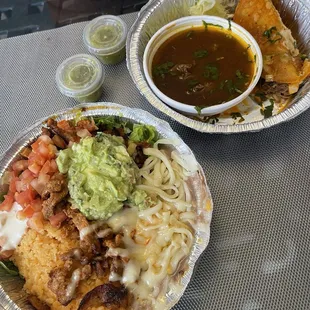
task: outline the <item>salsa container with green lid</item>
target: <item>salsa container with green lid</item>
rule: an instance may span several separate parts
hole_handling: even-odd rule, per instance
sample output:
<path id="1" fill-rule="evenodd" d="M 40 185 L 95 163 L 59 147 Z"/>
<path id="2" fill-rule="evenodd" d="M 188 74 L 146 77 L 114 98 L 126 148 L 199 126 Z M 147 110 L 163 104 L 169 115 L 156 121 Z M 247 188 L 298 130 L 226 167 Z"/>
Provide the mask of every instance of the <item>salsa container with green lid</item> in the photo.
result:
<path id="1" fill-rule="evenodd" d="M 85 54 L 78 54 L 67 59 L 58 66 L 56 73 L 56 83 L 61 93 L 69 97 L 71 97 L 82 103 L 87 102 L 95 102 L 99 100 L 101 96 L 103 83 L 105 75 L 105 72 L 100 62 L 93 56 Z"/>
<path id="2" fill-rule="evenodd" d="M 127 26 L 125 22 L 120 18 L 116 16 L 110 15 L 104 15 L 94 19 L 85 26 L 83 33 L 83 40 L 85 45 L 90 53 L 94 55 L 100 59 L 103 64 L 115 64 L 120 62 L 125 58 L 126 50 Z"/>

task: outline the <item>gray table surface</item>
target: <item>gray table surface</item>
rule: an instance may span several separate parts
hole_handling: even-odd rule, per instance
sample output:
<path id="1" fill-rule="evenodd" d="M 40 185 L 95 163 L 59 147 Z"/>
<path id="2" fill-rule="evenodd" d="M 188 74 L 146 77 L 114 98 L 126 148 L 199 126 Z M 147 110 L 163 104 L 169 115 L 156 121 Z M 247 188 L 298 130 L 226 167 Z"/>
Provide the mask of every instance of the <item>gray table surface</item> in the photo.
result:
<path id="1" fill-rule="evenodd" d="M 258 133 L 231 135 L 216 135 L 202 134 L 189 129 L 175 122 L 156 110 L 141 96 L 133 83 L 124 63 L 106 68 L 107 73 L 102 101 L 114 102 L 133 107 L 145 109 L 160 118 L 167 120 L 193 150 L 198 160 L 205 170 L 214 201 L 214 210 L 212 223 L 210 244 L 199 261 L 192 280 L 176 309 L 310 309 L 310 249 L 309 245 L 310 227 L 310 166 L 309 162 L 310 150 L 310 111 L 306 112 L 292 121 Z M 8 147 L 18 132 L 40 118 L 61 109 L 75 106 L 77 102 L 63 96 L 58 92 L 54 80 L 55 70 L 60 62 L 71 55 L 87 52 L 82 43 L 82 31 L 85 24 L 81 23 L 58 29 L 8 39 L 0 40 L 0 54 L 2 59 L 0 69 L 0 154 Z M 130 27 L 136 17 L 135 13 L 122 16 Z"/>

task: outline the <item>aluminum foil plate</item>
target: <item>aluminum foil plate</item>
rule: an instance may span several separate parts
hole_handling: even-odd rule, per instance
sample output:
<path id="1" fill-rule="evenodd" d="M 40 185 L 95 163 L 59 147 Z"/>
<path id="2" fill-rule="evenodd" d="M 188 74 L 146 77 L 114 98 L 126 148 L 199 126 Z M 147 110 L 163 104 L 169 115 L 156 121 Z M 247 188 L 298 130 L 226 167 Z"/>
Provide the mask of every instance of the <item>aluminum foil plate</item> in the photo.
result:
<path id="1" fill-rule="evenodd" d="M 150 0 L 142 9 L 136 21 L 133 25 L 128 35 L 127 42 L 127 66 L 131 76 L 141 94 L 156 108 L 182 124 L 201 132 L 216 133 L 233 133 L 258 131 L 292 119 L 310 107 L 310 79 L 301 87 L 296 95 L 288 106 L 284 109 L 277 106 L 274 109 L 272 117 L 264 119 L 260 110 L 262 108 L 249 98 L 237 106 L 244 119 L 241 123 L 239 118 L 235 120 L 228 114 L 223 113 L 215 118 L 208 118 L 203 122 L 192 119 L 174 110 L 162 102 L 152 91 L 149 87 L 143 72 L 143 56 L 144 50 L 149 40 L 154 33 L 163 26 L 168 23 L 179 18 L 190 15 L 189 9 L 195 2 L 195 0 Z M 273 0 L 274 3 L 287 27 L 291 30 L 293 35 L 297 40 L 300 52 L 309 55 L 310 53 L 310 40 L 309 21 L 310 11 L 309 0 Z M 229 12 L 233 13 L 239 0 L 224 0 L 223 2 Z"/>
<path id="2" fill-rule="evenodd" d="M 20 153 L 21 149 L 33 141 L 41 132 L 42 125 L 49 117 L 53 116 L 57 120 L 74 118 L 77 112 L 81 112 L 82 116 L 91 116 L 114 115 L 131 121 L 135 123 L 145 123 L 154 126 L 162 138 L 170 139 L 174 141 L 176 150 L 182 155 L 197 163 L 198 169 L 197 173 L 189 179 L 188 184 L 193 196 L 193 204 L 196 208 L 197 212 L 197 228 L 195 234 L 195 241 L 189 258 L 187 263 L 188 267 L 183 275 L 177 282 L 170 285 L 166 294 L 166 306 L 163 310 L 172 308 L 178 301 L 184 293 L 186 287 L 190 281 L 197 260 L 209 243 L 210 233 L 210 225 L 213 207 L 213 203 L 203 170 L 197 162 L 193 153 L 187 145 L 182 140 L 177 133 L 173 131 L 168 123 L 157 118 L 144 110 L 125 107 L 114 103 L 81 104 L 72 109 L 67 109 L 40 120 L 20 133 L 9 148 L 0 159 L 0 178 L 8 167 Z M 0 309 L 34 309 L 27 301 L 27 295 L 22 289 L 24 281 L 19 276 L 8 276 L 0 267 L 0 298 L 3 308 L 0 305 Z M 175 285 L 179 288 L 178 293 L 175 292 Z"/>

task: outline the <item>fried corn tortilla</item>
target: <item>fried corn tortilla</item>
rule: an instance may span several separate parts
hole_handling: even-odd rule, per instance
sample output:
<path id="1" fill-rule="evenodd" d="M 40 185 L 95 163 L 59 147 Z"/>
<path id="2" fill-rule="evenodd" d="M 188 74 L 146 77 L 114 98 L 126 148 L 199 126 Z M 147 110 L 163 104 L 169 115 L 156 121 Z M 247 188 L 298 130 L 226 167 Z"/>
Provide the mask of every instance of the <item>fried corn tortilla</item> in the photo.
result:
<path id="1" fill-rule="evenodd" d="M 240 0 L 235 12 L 234 21 L 246 29 L 251 33 L 258 43 L 262 52 L 264 61 L 262 77 L 268 82 L 284 83 L 289 84 L 289 92 L 293 93 L 297 91 L 300 83 L 310 75 L 310 63 L 308 59 L 302 60 L 295 40 L 290 31 L 283 23 L 279 13 L 274 6 L 271 0 Z"/>

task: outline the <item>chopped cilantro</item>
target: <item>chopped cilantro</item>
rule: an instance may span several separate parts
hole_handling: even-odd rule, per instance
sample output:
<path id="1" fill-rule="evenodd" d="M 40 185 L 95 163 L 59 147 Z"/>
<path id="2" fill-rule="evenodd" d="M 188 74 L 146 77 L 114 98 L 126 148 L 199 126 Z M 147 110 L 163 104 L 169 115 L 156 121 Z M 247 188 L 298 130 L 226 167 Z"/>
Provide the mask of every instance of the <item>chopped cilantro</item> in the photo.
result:
<path id="1" fill-rule="evenodd" d="M 209 116 L 207 118 L 203 118 L 204 122 L 211 124 L 213 124 L 213 125 L 219 121 L 219 119 L 217 117 L 219 114 L 215 115 Z M 197 114 L 200 115 L 202 110 L 205 108 L 208 108 L 205 106 L 195 106 L 195 110 L 199 113 Z"/>
<path id="2" fill-rule="evenodd" d="M 193 31 L 192 29 L 191 31 L 190 31 L 186 34 L 186 38 L 191 38 L 194 32 Z"/>
<path id="3" fill-rule="evenodd" d="M 160 65 L 158 65 L 153 68 L 153 73 L 155 76 L 159 76 L 163 78 L 164 78 L 167 73 L 169 73 L 170 69 L 174 66 L 174 63 L 169 61 Z"/>
<path id="4" fill-rule="evenodd" d="M 300 54 L 301 61 L 302 60 L 304 60 L 309 57 L 305 54 Z"/>
<path id="5" fill-rule="evenodd" d="M 232 31 L 231 30 L 231 19 L 228 19 L 228 25 L 229 23 L 228 30 Z"/>
<path id="6" fill-rule="evenodd" d="M 257 57 L 255 53 L 254 57 L 254 61 L 256 64 L 256 62 Z"/>
<path id="7" fill-rule="evenodd" d="M 206 121 L 211 124 L 214 124 L 218 122 L 220 120 L 216 117 L 218 116 L 210 116 Z"/>
<path id="8" fill-rule="evenodd" d="M 238 79 L 243 79 L 244 77 L 243 73 L 239 70 L 236 70 L 236 75 Z"/>
<path id="9" fill-rule="evenodd" d="M 235 95 L 233 94 L 237 93 L 241 94 L 243 92 L 238 88 L 237 87 L 233 81 L 234 80 L 226 80 L 222 82 L 221 81 L 220 88 L 220 89 L 224 89 L 224 88 L 228 91 L 230 95 Z"/>
<path id="10" fill-rule="evenodd" d="M 208 51 L 206 50 L 198 50 L 194 52 L 194 57 L 197 58 L 202 58 L 207 56 L 208 55 Z"/>
<path id="11" fill-rule="evenodd" d="M 224 88 L 225 84 L 227 80 L 223 81 L 222 80 L 219 87 L 222 91 Z"/>
<path id="12" fill-rule="evenodd" d="M 240 83 L 246 83 L 248 81 L 249 77 L 249 75 L 243 73 L 239 70 L 236 70 L 236 76 L 238 79 Z"/>
<path id="13" fill-rule="evenodd" d="M 205 67 L 205 69 L 203 75 L 204 77 L 209 79 L 216 80 L 219 78 L 219 71 L 216 65 L 211 64 L 207 64 Z"/>
<path id="14" fill-rule="evenodd" d="M 203 109 L 207 107 L 205 106 L 195 106 L 195 110 L 197 111 L 198 115 L 200 115 L 202 110 Z"/>
<path id="15" fill-rule="evenodd" d="M 209 116 L 205 116 L 198 119 L 206 123 L 214 124 L 218 122 L 219 122 L 218 116 L 221 114 L 215 114 L 217 115 Z M 201 107 L 197 107 L 198 109 Z M 204 108 L 206 107 L 202 107 L 202 109 Z"/>
<path id="16" fill-rule="evenodd" d="M 99 129 L 100 131 L 111 130 L 114 128 L 123 128 L 125 133 L 129 133 L 132 131 L 133 125 L 132 123 L 121 119 L 119 116 L 99 116 L 93 118 L 96 125 Z"/>
<path id="17" fill-rule="evenodd" d="M 199 84 L 199 81 L 197 80 L 190 80 L 188 81 L 188 85 L 191 89 L 192 88 Z"/>
<path id="18" fill-rule="evenodd" d="M 208 23 L 203 20 L 202 21 L 202 22 L 206 30 L 208 27 L 209 26 L 213 26 L 221 28 L 223 28 L 223 26 L 217 24 L 209 23 Z"/>
<path id="19" fill-rule="evenodd" d="M 270 103 L 271 103 L 270 105 L 265 107 L 265 106 L 262 107 L 260 111 L 261 111 L 261 114 L 265 117 L 263 118 L 268 118 L 272 116 L 272 114 L 274 107 L 274 101 L 271 99 L 269 99 Z"/>
<path id="20" fill-rule="evenodd" d="M 250 49 L 251 45 L 249 43 L 246 49 L 246 50 Z"/>
<path id="21" fill-rule="evenodd" d="M 236 119 L 240 118 L 238 122 L 240 123 L 244 121 L 245 120 L 241 114 L 242 113 L 237 112 L 233 112 L 232 111 L 231 116 L 234 120 L 238 120 Z"/>
<path id="22" fill-rule="evenodd" d="M 255 94 L 254 92 L 254 97 L 256 97 L 260 99 L 262 103 L 263 102 L 267 100 L 267 99 L 266 95 L 264 93 L 260 92 L 256 92 Z M 257 104 L 261 105 L 260 103 Z"/>
<path id="23" fill-rule="evenodd" d="M 265 31 L 264 30 L 263 36 L 266 37 L 267 37 L 268 41 L 272 44 L 273 44 L 278 41 L 282 39 L 282 35 L 278 32 L 276 27 L 274 26 L 269 29 Z"/>

